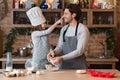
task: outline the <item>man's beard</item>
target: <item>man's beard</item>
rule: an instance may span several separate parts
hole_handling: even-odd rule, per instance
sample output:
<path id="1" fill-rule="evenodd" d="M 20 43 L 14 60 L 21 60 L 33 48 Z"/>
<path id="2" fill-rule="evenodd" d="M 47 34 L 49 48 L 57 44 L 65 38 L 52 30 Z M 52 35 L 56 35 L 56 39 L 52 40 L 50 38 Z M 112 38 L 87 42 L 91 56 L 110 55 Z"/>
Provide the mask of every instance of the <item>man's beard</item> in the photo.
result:
<path id="1" fill-rule="evenodd" d="M 72 18 L 67 22 L 66 23 L 66 24 L 70 24 L 73 20 Z"/>

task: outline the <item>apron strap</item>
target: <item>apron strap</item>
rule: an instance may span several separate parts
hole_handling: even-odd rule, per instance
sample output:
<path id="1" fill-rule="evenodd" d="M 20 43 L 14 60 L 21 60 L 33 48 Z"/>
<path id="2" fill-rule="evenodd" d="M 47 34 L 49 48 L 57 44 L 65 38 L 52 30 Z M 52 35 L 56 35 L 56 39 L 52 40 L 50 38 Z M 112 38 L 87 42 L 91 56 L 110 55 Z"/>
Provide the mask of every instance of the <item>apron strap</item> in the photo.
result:
<path id="1" fill-rule="evenodd" d="M 63 42 L 65 42 L 65 35 L 70 25 L 69 23 L 66 29 L 63 33 Z M 78 27 L 79 23 L 77 23 L 75 32 L 75 36 L 77 36 Z"/>
<path id="2" fill-rule="evenodd" d="M 77 36 L 78 27 L 79 23 L 77 23 L 76 27 L 75 36 Z"/>
<path id="3" fill-rule="evenodd" d="M 65 42 L 65 35 L 68 29 L 69 25 L 69 23 L 66 29 L 63 34 L 63 42 Z"/>

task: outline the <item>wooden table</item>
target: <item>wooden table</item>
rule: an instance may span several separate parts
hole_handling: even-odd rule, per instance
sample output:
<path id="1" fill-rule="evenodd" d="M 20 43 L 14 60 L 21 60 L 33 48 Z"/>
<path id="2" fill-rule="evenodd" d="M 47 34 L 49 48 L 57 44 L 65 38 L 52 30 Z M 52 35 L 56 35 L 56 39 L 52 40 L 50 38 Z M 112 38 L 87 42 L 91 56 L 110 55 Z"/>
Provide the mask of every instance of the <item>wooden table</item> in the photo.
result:
<path id="1" fill-rule="evenodd" d="M 77 75 L 76 70 L 59 70 L 61 71 L 53 72 L 45 71 L 45 73 L 41 75 L 37 76 L 39 75 L 33 74 L 28 76 L 18 77 L 9 77 L 11 78 L 7 77 L 6 77 L 1 74 L 0 75 L 0 80 L 120 80 L 120 72 L 117 70 L 96 70 L 98 71 L 113 72 L 115 72 L 116 73 L 114 78 L 107 78 L 93 77 L 88 74 L 78 74 Z"/>
<path id="2" fill-rule="evenodd" d="M 108 64 L 112 65 L 112 69 L 115 69 L 116 67 L 116 62 L 120 61 L 116 58 L 114 57 L 112 58 L 105 59 L 91 58 L 86 58 L 87 63 L 90 64 Z M 31 57 L 17 57 L 13 58 L 13 63 L 16 64 L 25 64 L 26 60 L 30 58 Z M 2 69 L 4 69 L 5 68 L 6 58 L 0 58 L 0 60 L 2 63 Z"/>
<path id="3" fill-rule="evenodd" d="M 90 64 L 108 64 L 112 65 L 112 69 L 115 69 L 116 67 L 116 62 L 120 61 L 116 58 L 114 57 L 112 58 L 101 59 L 97 58 L 86 58 L 86 59 L 89 65 Z"/>

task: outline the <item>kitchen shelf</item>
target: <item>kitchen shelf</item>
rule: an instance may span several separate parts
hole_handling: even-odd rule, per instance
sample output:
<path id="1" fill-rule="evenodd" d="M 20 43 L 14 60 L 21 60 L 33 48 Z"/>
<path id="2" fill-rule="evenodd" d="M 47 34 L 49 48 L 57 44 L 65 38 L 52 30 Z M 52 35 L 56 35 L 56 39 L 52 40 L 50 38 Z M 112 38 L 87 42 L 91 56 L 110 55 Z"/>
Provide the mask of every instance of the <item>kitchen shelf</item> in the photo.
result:
<path id="1" fill-rule="evenodd" d="M 112 28 L 112 27 L 116 28 L 116 25 L 108 25 L 106 24 L 102 25 L 98 24 L 100 25 L 90 25 L 92 26 L 88 28 Z"/>
<path id="2" fill-rule="evenodd" d="M 113 9 L 90 9 L 91 11 L 98 12 L 106 12 L 115 11 L 116 9 L 117 8 Z"/>
<path id="3" fill-rule="evenodd" d="M 116 11 L 116 9 L 110 9 L 106 10 L 96 9 L 98 10 L 93 9 L 89 12 L 92 12 L 90 13 L 91 15 L 90 22 L 90 26 L 95 27 L 103 27 L 101 28 L 106 27 L 104 28 L 111 27 L 116 28 L 117 26 L 116 14 L 117 16 Z"/>
<path id="4" fill-rule="evenodd" d="M 84 16 L 85 14 L 85 17 L 87 24 L 84 24 L 89 28 L 100 28 L 98 27 L 106 28 L 110 27 L 111 28 L 116 28 L 117 27 L 117 23 L 116 20 L 117 22 L 116 17 L 116 7 L 115 7 L 112 9 L 93 9 L 91 8 L 91 4 L 92 0 L 88 0 L 89 2 L 88 8 L 82 9 L 81 10 L 83 14 Z M 47 20 L 51 20 L 47 22 L 51 23 L 47 25 L 49 25 L 53 24 L 55 21 L 52 20 L 55 18 L 55 14 L 58 14 L 59 15 L 58 19 L 63 15 L 63 11 L 64 7 L 66 4 L 66 2 L 73 2 L 70 0 L 66 0 L 68 1 L 62 0 L 62 9 L 42 9 L 43 12 L 46 17 Z M 111 24 L 95 24 L 93 23 L 94 15 L 92 15 L 96 13 L 109 13 L 109 14 L 113 13 L 113 19 L 114 21 L 113 22 L 115 23 Z M 22 9 L 14 9 L 13 7 L 12 12 L 12 20 L 14 20 L 14 17 L 13 13 L 16 12 L 25 12 L 30 9 L 24 9 L 26 8 Z M 109 1 L 115 5 L 116 0 L 112 1 L 114 0 L 111 0 Z M 81 17 L 81 23 L 85 22 L 84 20 L 83 22 L 83 17 Z M 15 25 L 19 25 L 22 26 L 20 25 L 24 26 L 23 25 L 27 26 L 24 24 L 15 24 Z M 59 28 L 63 26 L 64 25 L 59 25 Z M 26 25 L 30 25 L 30 21 L 29 24 Z M 17 18 L 18 17 L 15 18 L 16 20 Z M 12 23 L 14 24 L 14 22 Z"/>
<path id="5" fill-rule="evenodd" d="M 12 19 L 13 23 L 12 21 L 13 25 L 16 25 L 19 26 L 17 25 L 21 26 L 25 25 L 26 26 L 30 26 L 30 22 L 26 14 L 26 11 L 29 9 L 13 9 L 12 14 Z M 43 13 L 46 18 L 47 22 L 49 19 L 49 23 L 51 23 L 47 25 L 49 25 L 53 24 L 55 22 L 53 18 L 55 18 L 56 16 L 54 15 L 57 15 L 57 20 L 58 19 L 60 19 L 62 15 L 62 10 L 61 9 L 57 10 L 53 9 L 54 10 L 43 10 L 42 8 Z M 61 26 L 60 24 L 59 27 Z M 52 16 L 51 17 L 51 15 L 52 15 Z"/>
<path id="6" fill-rule="evenodd" d="M 62 12 L 64 10 L 62 9 L 42 9 L 43 12 Z M 30 9 L 17 9 L 13 8 L 12 11 L 26 11 Z"/>
<path id="7" fill-rule="evenodd" d="M 19 24 L 21 25 L 17 24 L 12 25 L 15 27 L 19 27 L 23 28 L 26 27 L 24 28 L 29 27 L 33 27 L 29 24 Z"/>

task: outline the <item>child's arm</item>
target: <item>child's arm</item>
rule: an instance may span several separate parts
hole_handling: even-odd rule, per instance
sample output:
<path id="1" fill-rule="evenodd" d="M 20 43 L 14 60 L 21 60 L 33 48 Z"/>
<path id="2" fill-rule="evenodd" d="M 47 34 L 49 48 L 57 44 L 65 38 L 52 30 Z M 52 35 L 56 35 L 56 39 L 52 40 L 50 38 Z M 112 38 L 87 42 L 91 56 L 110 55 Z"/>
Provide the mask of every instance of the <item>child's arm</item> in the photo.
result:
<path id="1" fill-rule="evenodd" d="M 32 33 L 32 37 L 34 34 L 34 37 L 37 37 L 46 35 L 51 33 L 55 28 L 55 26 L 56 28 L 58 24 L 60 24 L 62 19 L 60 19 L 56 22 L 50 27 L 46 30 L 39 31 L 35 31 Z"/>

